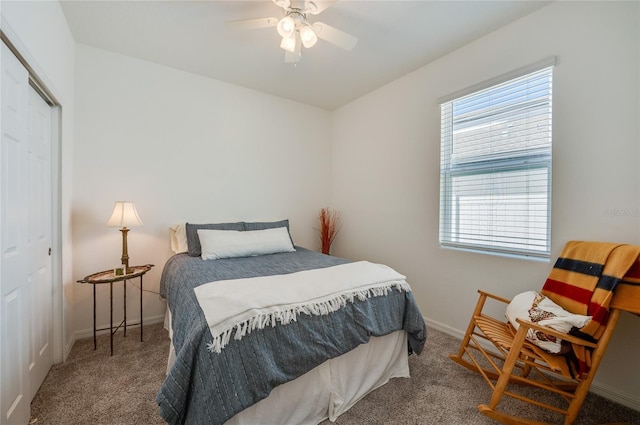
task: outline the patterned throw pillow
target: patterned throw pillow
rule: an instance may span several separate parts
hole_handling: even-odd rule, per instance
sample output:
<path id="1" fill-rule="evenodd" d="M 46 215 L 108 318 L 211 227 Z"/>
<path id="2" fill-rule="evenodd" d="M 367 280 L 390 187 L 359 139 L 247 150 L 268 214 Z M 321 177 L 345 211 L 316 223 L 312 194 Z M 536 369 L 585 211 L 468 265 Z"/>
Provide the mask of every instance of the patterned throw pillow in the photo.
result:
<path id="1" fill-rule="evenodd" d="M 506 317 L 516 330 L 520 327 L 515 318 L 519 318 L 546 326 L 563 333 L 568 333 L 573 327 L 578 328 L 582 328 L 591 320 L 591 316 L 587 316 L 575 314 L 568 312 L 545 296 L 534 291 L 528 291 L 523 293 L 516 295 L 506 309 Z M 562 349 L 562 340 L 551 335 L 542 332 L 529 329 L 526 337 L 530 342 L 551 353 L 560 353 Z"/>

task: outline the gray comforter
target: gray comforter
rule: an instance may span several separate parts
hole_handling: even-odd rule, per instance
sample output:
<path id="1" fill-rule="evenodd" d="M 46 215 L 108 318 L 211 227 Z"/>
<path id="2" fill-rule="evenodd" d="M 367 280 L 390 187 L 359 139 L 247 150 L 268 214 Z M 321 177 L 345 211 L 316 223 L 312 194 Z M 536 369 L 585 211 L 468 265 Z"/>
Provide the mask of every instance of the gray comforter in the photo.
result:
<path id="1" fill-rule="evenodd" d="M 193 289 L 201 284 L 221 280 L 283 274 L 346 263 L 345 259 L 324 255 L 298 247 L 296 252 L 254 257 L 207 261 L 184 254 L 178 254 L 169 259 L 164 268 L 161 279 L 160 292 L 167 300 L 172 316 L 173 342 L 176 352 L 176 359 L 156 397 L 161 416 L 170 424 L 221 424 L 242 410 L 267 397 L 272 389 L 301 375 L 327 360 L 343 354 L 368 341 L 370 336 L 382 336 L 403 328 L 408 332 L 410 348 L 418 354 L 422 351 L 426 337 L 425 323 L 411 292 L 390 291 L 388 295 L 350 303 L 338 311 L 325 316 L 300 316 L 298 320 L 285 326 L 270 327 L 249 334 L 240 340 L 233 339 L 219 354 L 208 352 L 206 345 L 211 339 L 210 331 Z"/>

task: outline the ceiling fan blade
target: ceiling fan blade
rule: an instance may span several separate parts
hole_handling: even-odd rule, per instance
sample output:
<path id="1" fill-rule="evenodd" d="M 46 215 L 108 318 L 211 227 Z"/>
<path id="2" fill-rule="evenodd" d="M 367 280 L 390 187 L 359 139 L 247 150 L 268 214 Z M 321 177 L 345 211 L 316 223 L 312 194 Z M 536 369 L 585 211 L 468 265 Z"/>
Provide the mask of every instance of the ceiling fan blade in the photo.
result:
<path id="1" fill-rule="evenodd" d="M 337 0 L 305 0 L 305 6 L 304 11 L 309 14 L 316 15 L 320 14 L 322 12 L 333 5 Z"/>
<path id="2" fill-rule="evenodd" d="M 286 9 L 290 7 L 290 0 L 273 0 L 274 3 L 278 6 L 284 9 Z"/>
<path id="3" fill-rule="evenodd" d="M 312 26 L 319 38 L 336 45 L 348 51 L 354 48 L 358 41 L 357 38 L 322 22 L 317 22 L 312 24 Z"/>
<path id="4" fill-rule="evenodd" d="M 256 29 L 273 27 L 277 26 L 279 19 L 274 17 L 266 17 L 262 18 L 251 19 L 232 21 L 228 22 L 228 25 L 238 29 Z"/>

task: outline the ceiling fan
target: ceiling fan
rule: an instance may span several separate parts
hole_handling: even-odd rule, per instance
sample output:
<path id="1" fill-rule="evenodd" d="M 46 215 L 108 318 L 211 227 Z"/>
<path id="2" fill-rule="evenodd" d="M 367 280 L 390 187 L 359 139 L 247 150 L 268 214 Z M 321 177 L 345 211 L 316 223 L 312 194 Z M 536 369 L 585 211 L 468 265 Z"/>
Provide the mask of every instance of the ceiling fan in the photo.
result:
<path id="1" fill-rule="evenodd" d="M 277 6 L 283 9 L 284 18 L 269 17 L 241 20 L 229 22 L 233 27 L 241 29 L 255 29 L 275 27 L 282 38 L 280 47 L 285 50 L 285 63 L 296 63 L 300 61 L 302 47 L 309 48 L 315 45 L 319 38 L 349 51 L 356 45 L 358 38 L 322 22 L 311 22 L 307 19 L 307 15 L 317 15 L 332 5 L 336 0 L 321 1 L 301 0 L 272 0 Z"/>

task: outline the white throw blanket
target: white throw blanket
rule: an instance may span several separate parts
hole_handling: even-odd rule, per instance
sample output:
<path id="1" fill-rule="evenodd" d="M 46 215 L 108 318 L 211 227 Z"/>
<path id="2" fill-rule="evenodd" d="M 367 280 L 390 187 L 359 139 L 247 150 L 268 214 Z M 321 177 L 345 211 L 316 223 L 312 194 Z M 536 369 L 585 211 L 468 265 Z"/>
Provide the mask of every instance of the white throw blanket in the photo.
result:
<path id="1" fill-rule="evenodd" d="M 228 343 L 235 328 L 234 338 L 238 340 L 253 330 L 262 329 L 267 326 L 285 325 L 296 320 L 300 312 L 309 315 L 325 315 L 336 311 L 355 299 L 362 300 L 374 296 L 383 296 L 393 289 L 407 291 L 411 290 L 406 278 L 388 266 L 361 261 L 324 268 L 298 272 L 289 274 L 230 280 L 216 281 L 202 285 L 194 289 L 197 299 L 209 325 L 214 340 L 208 344 L 209 351 L 219 353 Z"/>

